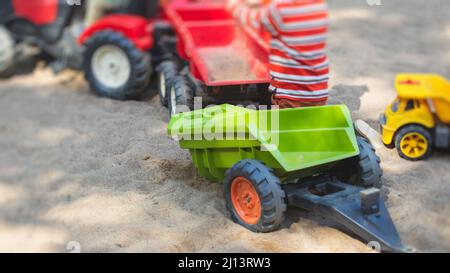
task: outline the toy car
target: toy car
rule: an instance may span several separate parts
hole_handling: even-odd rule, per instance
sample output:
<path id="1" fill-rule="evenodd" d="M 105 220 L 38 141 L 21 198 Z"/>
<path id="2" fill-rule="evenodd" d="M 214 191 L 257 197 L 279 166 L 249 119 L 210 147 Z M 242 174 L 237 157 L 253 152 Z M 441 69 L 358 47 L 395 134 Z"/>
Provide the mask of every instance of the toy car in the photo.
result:
<path id="1" fill-rule="evenodd" d="M 200 175 L 210 180 L 224 182 L 227 207 L 234 221 L 254 232 L 269 232 L 278 229 L 283 221 L 287 205 L 296 206 L 335 220 L 365 240 L 379 242 L 382 251 L 401 252 L 406 250 L 402 243 L 380 195 L 382 171 L 380 167 L 380 160 L 373 148 L 365 139 L 356 136 L 348 108 L 344 105 L 277 110 L 257 111 L 229 105 L 222 105 L 173 115 L 168 126 L 168 134 L 180 141 L 181 148 L 189 149 L 194 163 Z"/>
<path id="2" fill-rule="evenodd" d="M 426 159 L 430 154 L 433 147 L 440 148 L 450 148 L 450 83 L 442 77 L 438 75 L 428 74 L 399 74 L 396 80 L 396 88 L 399 95 L 394 102 L 388 106 L 385 112 L 380 118 L 383 143 L 388 147 L 397 148 L 399 155 L 403 158 L 414 161 Z"/>

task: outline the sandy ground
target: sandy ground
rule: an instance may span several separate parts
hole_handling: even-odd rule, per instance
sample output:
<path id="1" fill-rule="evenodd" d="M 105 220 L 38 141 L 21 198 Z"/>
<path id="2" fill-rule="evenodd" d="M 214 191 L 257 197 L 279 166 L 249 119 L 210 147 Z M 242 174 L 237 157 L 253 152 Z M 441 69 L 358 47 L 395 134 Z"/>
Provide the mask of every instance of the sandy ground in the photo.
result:
<path id="1" fill-rule="evenodd" d="M 30 251 L 63 252 L 78 244 L 83 252 L 218 252 L 367 252 L 365 244 L 334 228 L 330 223 L 303 211 L 291 209 L 282 230 L 269 234 L 254 234 L 231 222 L 225 210 L 222 186 L 197 178 L 188 153 L 166 136 L 165 129 L 168 119 L 167 111 L 159 105 L 159 99 L 152 94 L 140 101 L 119 102 L 96 97 L 90 93 L 80 74 L 71 71 L 54 77 L 49 70 L 40 68 L 31 74 L 0 82 L 0 251 Z M 446 0 L 382 0 L 382 6 L 368 6 L 365 0 L 330 1 L 332 16 L 330 55 L 333 65 L 332 102 L 342 102 L 349 105 L 355 118 L 362 118 L 373 124 L 388 102 L 394 98 L 393 80 L 396 72 L 436 72 L 450 77 L 450 3 Z M 380 149 L 385 175 L 387 202 L 393 218 L 405 243 L 422 251 L 450 251 L 450 153 L 436 151 L 427 162 L 412 163 L 399 159 L 395 151 Z"/>

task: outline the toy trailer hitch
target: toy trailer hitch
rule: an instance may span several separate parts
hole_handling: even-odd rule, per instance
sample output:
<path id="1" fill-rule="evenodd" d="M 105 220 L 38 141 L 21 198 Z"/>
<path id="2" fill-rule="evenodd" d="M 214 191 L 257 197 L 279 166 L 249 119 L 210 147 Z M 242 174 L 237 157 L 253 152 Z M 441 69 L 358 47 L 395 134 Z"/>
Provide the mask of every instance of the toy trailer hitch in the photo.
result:
<path id="1" fill-rule="evenodd" d="M 322 216 L 333 220 L 341 224 L 358 236 L 367 242 L 371 242 L 372 247 L 380 247 L 379 251 L 386 252 L 411 252 L 411 250 L 405 247 L 402 243 L 398 233 L 387 209 L 381 198 L 379 189 L 373 188 L 367 189 L 350 185 L 328 177 L 317 177 L 310 181 L 293 184 L 288 184 L 284 186 L 287 196 L 289 205 L 295 206 L 318 214 Z"/>

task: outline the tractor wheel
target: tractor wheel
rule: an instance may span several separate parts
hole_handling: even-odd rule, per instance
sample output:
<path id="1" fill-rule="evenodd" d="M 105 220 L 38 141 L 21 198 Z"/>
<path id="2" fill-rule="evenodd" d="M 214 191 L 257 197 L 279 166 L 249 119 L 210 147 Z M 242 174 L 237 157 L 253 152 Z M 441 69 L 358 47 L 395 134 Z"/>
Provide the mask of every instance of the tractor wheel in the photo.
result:
<path id="1" fill-rule="evenodd" d="M 369 142 L 367 139 L 358 136 L 357 141 L 360 152 L 358 156 L 347 160 L 337 165 L 336 170 L 339 179 L 346 183 L 367 188 L 373 187 L 380 188 L 382 187 L 382 179 L 383 172 L 380 165 L 381 159 L 375 154 L 375 148 Z"/>
<path id="2" fill-rule="evenodd" d="M 371 143 L 366 139 L 361 137 L 357 137 L 358 144 L 360 152 L 358 159 L 358 171 L 357 184 L 366 187 L 371 187 L 382 188 L 382 179 L 383 172 L 380 165 L 381 161 L 379 157 L 375 154 L 375 149 Z"/>
<path id="3" fill-rule="evenodd" d="M 164 61 L 157 67 L 158 75 L 158 88 L 160 99 L 162 105 L 167 107 L 168 105 L 168 95 L 170 91 L 172 84 L 177 72 L 175 63 L 171 61 Z"/>
<path id="4" fill-rule="evenodd" d="M 150 56 L 136 48 L 133 43 L 121 34 L 113 31 L 103 31 L 96 34 L 86 42 L 83 64 L 86 79 L 90 83 L 91 89 L 101 96 L 122 100 L 135 98 L 141 94 L 149 84 L 151 73 L 151 67 Z"/>
<path id="5" fill-rule="evenodd" d="M 8 77 L 13 75 L 14 71 L 14 56 L 15 52 L 14 48 L 15 44 L 13 39 L 9 31 L 0 25 L 0 78 Z"/>
<path id="6" fill-rule="evenodd" d="M 396 134 L 395 141 L 395 145 L 400 156 L 405 159 L 415 161 L 423 160 L 429 157 L 431 153 L 433 143 L 431 134 L 428 130 L 423 127 L 416 125 L 411 125 L 403 128 Z"/>
<path id="7" fill-rule="evenodd" d="M 255 160 L 241 160 L 227 171 L 224 185 L 227 208 L 231 215 L 233 221 L 241 225 L 254 232 L 271 232 L 277 230 L 284 220 L 286 208 L 285 194 L 280 185 L 280 181 L 274 174 L 272 170 L 260 162 Z"/>
<path id="8" fill-rule="evenodd" d="M 194 89 L 188 80 L 181 76 L 178 76 L 174 78 L 171 86 L 169 95 L 168 99 L 168 103 L 169 111 L 171 116 L 181 112 L 189 111 L 193 109 Z"/>

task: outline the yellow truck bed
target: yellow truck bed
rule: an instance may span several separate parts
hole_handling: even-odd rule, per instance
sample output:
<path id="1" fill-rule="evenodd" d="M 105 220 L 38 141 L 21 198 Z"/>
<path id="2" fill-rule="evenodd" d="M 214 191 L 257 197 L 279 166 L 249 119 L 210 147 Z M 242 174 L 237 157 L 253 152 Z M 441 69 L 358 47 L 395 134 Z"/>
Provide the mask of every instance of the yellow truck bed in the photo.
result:
<path id="1" fill-rule="evenodd" d="M 396 87 L 399 97 L 407 99 L 430 99 L 433 103 L 437 115 L 440 120 L 445 123 L 450 123 L 450 82 L 441 76 L 434 74 L 399 74 L 396 79 Z"/>

